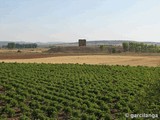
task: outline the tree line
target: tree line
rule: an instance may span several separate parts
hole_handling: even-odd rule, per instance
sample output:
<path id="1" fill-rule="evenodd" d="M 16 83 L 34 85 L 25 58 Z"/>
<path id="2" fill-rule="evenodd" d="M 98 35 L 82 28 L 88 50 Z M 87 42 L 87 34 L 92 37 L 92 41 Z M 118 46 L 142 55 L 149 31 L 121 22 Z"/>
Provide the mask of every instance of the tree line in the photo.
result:
<path id="1" fill-rule="evenodd" d="M 24 48 L 37 48 L 37 44 L 36 43 L 22 44 L 11 42 L 12 43 L 8 43 L 6 47 L 6 48 L 10 49 L 19 48 L 17 49 Z"/>
<path id="2" fill-rule="evenodd" d="M 156 45 L 151 44 L 151 45 L 143 43 L 133 42 L 123 42 L 122 45 L 124 53 L 125 52 L 129 51 L 130 52 L 149 52 L 160 53 L 160 46 L 158 46 L 155 44 Z"/>

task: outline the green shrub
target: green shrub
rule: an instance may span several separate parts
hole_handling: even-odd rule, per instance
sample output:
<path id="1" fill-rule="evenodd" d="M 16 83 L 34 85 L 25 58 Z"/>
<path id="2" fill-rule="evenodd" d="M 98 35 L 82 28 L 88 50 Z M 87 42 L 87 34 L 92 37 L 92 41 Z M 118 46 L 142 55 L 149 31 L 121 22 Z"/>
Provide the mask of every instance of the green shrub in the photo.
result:
<path id="1" fill-rule="evenodd" d="M 30 120 L 30 118 L 25 115 L 23 115 L 18 119 L 21 120 Z"/>

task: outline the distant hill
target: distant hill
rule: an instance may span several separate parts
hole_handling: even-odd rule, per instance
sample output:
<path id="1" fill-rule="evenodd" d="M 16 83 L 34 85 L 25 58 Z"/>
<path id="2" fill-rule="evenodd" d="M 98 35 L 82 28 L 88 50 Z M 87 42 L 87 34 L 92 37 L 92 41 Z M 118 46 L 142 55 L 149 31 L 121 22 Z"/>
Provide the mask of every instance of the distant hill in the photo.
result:
<path id="1" fill-rule="evenodd" d="M 93 41 L 89 41 L 88 40 L 87 45 L 122 45 L 123 42 L 133 42 L 135 41 L 130 41 L 116 40 L 103 40 L 97 41 L 99 40 L 95 41 L 97 40 Z"/>
<path id="2" fill-rule="evenodd" d="M 61 42 L 37 42 L 35 43 L 39 46 L 37 47 L 48 47 L 52 45 L 59 44 L 63 43 Z M 5 46 L 9 43 L 12 42 L 20 44 L 25 44 L 34 43 L 36 42 L 31 42 L 17 41 L 0 41 L 0 47 Z"/>
<path id="3" fill-rule="evenodd" d="M 87 44 L 90 45 L 122 45 L 123 42 L 138 42 L 140 41 L 126 40 L 103 40 L 101 41 L 88 41 Z M 143 42 L 141 43 L 149 44 L 153 44 L 160 45 L 160 42 Z"/>
<path id="4" fill-rule="evenodd" d="M 18 41 L 0 41 L 0 47 L 5 46 L 9 43 L 14 42 L 14 43 L 23 44 L 27 44 L 32 42 L 30 42 Z"/>
<path id="5" fill-rule="evenodd" d="M 36 45 L 37 43 L 38 47 L 48 47 L 58 44 L 62 44 L 62 42 L 37 42 Z"/>
<path id="6" fill-rule="evenodd" d="M 87 46 L 91 46 L 106 45 L 115 45 L 117 46 L 122 45 L 123 42 L 137 42 L 139 41 L 127 40 L 95 40 L 93 41 L 88 41 L 86 42 Z M 78 46 L 78 41 L 76 42 L 69 43 L 63 42 L 43 42 L 45 43 L 41 42 L 37 42 L 35 43 L 39 46 L 37 47 L 43 47 L 58 46 Z M 0 47 L 5 46 L 10 42 L 14 42 L 15 41 L 0 41 Z M 148 44 L 152 44 L 156 45 L 155 44 L 160 46 L 160 42 L 144 42 L 143 43 Z M 17 41 L 19 42 L 15 42 L 16 43 L 23 44 L 27 43 L 31 43 L 31 42 Z"/>
<path id="7" fill-rule="evenodd" d="M 0 47 L 5 46 L 7 45 L 9 41 L 0 41 Z"/>
<path id="8" fill-rule="evenodd" d="M 92 41 L 86 41 L 87 46 L 91 46 L 104 45 L 116 45 L 117 46 L 122 45 L 123 42 L 137 42 L 139 41 L 127 40 L 96 40 Z M 78 42 L 75 42 L 71 43 L 66 43 L 56 44 L 56 46 L 78 46 Z M 149 44 L 160 45 L 160 42 L 144 42 L 142 43 Z"/>

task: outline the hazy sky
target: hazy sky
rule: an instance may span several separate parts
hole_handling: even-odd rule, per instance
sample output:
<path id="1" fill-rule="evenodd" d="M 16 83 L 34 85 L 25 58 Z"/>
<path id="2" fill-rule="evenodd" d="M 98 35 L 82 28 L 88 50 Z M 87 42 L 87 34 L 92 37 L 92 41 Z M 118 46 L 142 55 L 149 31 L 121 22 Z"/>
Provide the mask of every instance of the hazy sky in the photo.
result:
<path id="1" fill-rule="evenodd" d="M 160 0 L 0 0 L 0 41 L 12 41 L 47 42 L 63 41 L 66 42 L 74 42 L 81 38 L 85 38 L 88 40 L 125 40 L 150 41 L 155 41 L 160 42 Z"/>

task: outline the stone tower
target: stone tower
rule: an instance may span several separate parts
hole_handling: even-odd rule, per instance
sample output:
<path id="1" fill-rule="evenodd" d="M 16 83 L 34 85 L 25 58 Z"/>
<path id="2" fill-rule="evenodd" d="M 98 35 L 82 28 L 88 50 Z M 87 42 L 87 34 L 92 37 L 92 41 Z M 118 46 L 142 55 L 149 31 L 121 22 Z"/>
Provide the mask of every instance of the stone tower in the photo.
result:
<path id="1" fill-rule="evenodd" d="M 86 46 L 86 39 L 79 39 L 79 47 L 82 46 Z"/>

